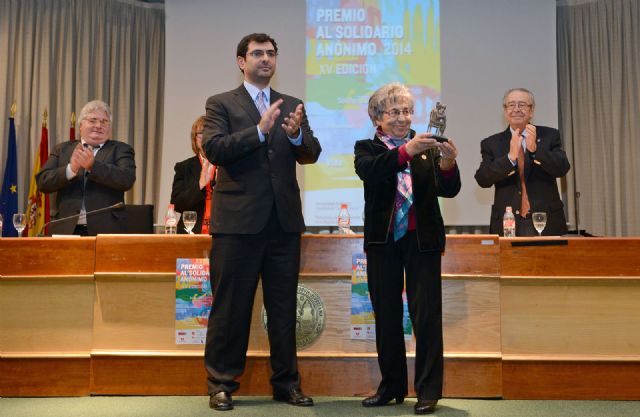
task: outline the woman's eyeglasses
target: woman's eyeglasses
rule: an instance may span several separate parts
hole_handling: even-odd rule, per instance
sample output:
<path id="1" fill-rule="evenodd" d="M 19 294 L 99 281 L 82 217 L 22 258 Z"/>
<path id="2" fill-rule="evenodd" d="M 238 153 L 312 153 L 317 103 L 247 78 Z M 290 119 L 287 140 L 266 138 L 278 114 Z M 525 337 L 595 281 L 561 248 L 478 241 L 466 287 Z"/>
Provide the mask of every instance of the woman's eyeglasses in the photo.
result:
<path id="1" fill-rule="evenodd" d="M 391 110 L 382 112 L 393 118 L 398 118 L 401 114 L 405 117 L 409 117 L 409 116 L 413 115 L 414 111 L 413 109 L 403 109 L 401 110 L 397 109 L 393 109 Z"/>

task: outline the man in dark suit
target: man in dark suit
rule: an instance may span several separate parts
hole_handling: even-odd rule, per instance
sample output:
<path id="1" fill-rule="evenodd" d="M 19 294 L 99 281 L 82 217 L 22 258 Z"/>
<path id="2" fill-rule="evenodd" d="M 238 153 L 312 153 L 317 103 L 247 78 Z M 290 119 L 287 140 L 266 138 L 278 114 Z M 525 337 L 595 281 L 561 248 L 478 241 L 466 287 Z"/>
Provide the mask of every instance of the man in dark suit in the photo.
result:
<path id="1" fill-rule="evenodd" d="M 529 90 L 522 88 L 508 90 L 503 99 L 504 113 L 509 125 L 505 131 L 493 135 L 481 141 L 482 162 L 475 175 L 476 182 L 484 189 L 495 185 L 494 202 L 491 210 L 490 233 L 503 235 L 502 220 L 507 206 L 512 206 L 516 221 L 516 236 L 538 236 L 530 217 L 532 212 L 546 212 L 547 220 L 543 235 L 561 235 L 567 233 L 564 207 L 559 195 L 556 179 L 565 176 L 570 168 L 570 164 L 563 150 L 558 130 L 543 126 L 535 126 L 529 123 L 534 113 L 535 105 L 534 96 Z"/>
<path id="2" fill-rule="evenodd" d="M 203 142 L 207 159 L 219 168 L 213 193 L 211 223 L 214 238 L 211 253 L 211 281 L 215 299 L 209 320 L 205 356 L 211 407 L 217 410 L 231 410 L 233 406 L 231 394 L 239 385 L 235 379 L 244 371 L 253 303 L 259 274 L 262 278 L 264 303 L 268 317 L 268 335 L 270 344 L 273 396 L 275 400 L 301 406 L 313 406 L 313 401 L 301 391 L 296 355 L 296 298 L 300 258 L 300 237 L 304 227 L 298 184 L 296 178 L 296 162 L 303 164 L 316 162 L 321 151 L 320 145 L 310 129 L 301 100 L 277 92 L 268 86 L 276 68 L 277 43 L 266 34 L 251 34 L 241 40 L 237 48 L 237 63 L 244 76 L 244 84 L 235 89 L 207 99 Z"/>
<path id="3" fill-rule="evenodd" d="M 128 144 L 110 139 L 111 131 L 112 115 L 108 105 L 100 100 L 88 102 L 79 114 L 80 141 L 67 141 L 57 145 L 36 177 L 38 190 L 45 193 L 57 193 L 56 200 L 57 213 L 52 220 L 80 214 L 80 216 L 48 226 L 50 234 L 77 234 L 85 236 L 101 233 L 124 233 L 126 212 L 122 209 L 108 211 L 86 216 L 87 212 L 116 204 L 124 201 L 124 192 L 130 189 L 135 181 L 135 168 L 134 151 Z"/>

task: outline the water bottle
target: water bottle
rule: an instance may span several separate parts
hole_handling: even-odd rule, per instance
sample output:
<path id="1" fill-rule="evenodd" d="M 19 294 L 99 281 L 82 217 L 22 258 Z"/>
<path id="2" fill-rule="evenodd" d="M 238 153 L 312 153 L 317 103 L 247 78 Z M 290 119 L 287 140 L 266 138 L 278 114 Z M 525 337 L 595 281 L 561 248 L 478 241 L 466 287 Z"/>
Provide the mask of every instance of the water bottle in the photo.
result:
<path id="1" fill-rule="evenodd" d="M 178 218 L 173 204 L 169 204 L 167 212 L 165 219 L 165 223 L 164 234 L 177 234 L 177 228 Z"/>
<path id="2" fill-rule="evenodd" d="M 2 237 L 3 229 L 3 218 L 1 214 L 0 215 L 0 237 Z"/>
<path id="3" fill-rule="evenodd" d="M 351 234 L 350 223 L 350 216 L 348 211 L 348 207 L 346 203 L 341 203 L 340 209 L 337 220 L 338 224 L 338 234 Z"/>
<path id="4" fill-rule="evenodd" d="M 516 237 L 515 224 L 515 218 L 511 206 L 507 206 L 505 213 L 503 217 L 503 237 Z"/>

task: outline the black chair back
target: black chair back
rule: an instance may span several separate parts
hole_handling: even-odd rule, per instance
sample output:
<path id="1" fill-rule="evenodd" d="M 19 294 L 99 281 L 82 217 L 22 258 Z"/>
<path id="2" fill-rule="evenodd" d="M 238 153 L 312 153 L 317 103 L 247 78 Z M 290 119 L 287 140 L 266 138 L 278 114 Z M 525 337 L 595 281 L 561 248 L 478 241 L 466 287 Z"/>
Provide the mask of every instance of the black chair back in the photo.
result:
<path id="1" fill-rule="evenodd" d="M 139 205 L 127 204 L 124 208 L 125 215 L 124 218 L 124 229 L 122 233 L 127 234 L 154 234 L 154 205 Z"/>

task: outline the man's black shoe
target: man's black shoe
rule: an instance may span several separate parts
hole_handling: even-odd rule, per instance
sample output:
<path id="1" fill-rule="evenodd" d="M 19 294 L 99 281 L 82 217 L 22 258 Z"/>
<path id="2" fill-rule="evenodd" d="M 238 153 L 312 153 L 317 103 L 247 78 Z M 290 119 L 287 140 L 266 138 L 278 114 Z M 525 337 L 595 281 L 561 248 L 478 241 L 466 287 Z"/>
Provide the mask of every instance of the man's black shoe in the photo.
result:
<path id="1" fill-rule="evenodd" d="M 362 407 L 371 407 L 384 406 L 388 404 L 391 400 L 395 398 L 395 404 L 402 404 L 404 400 L 404 395 L 396 396 L 387 397 L 389 396 L 383 396 L 382 394 L 376 393 L 375 395 L 365 398 L 362 402 Z"/>
<path id="2" fill-rule="evenodd" d="M 432 413 L 435 411 L 438 400 L 432 400 L 418 399 L 418 400 L 414 407 L 415 414 L 419 415 Z"/>
<path id="3" fill-rule="evenodd" d="M 210 408 L 220 411 L 226 411 L 231 410 L 234 408 L 231 394 L 227 392 L 221 391 L 214 394 L 210 395 L 210 399 L 209 404 Z"/>
<path id="4" fill-rule="evenodd" d="M 312 398 L 308 397 L 302 392 L 300 388 L 292 388 L 286 393 L 280 393 L 274 392 L 273 399 L 277 401 L 286 402 L 292 405 L 299 406 L 313 406 L 314 404 Z"/>

